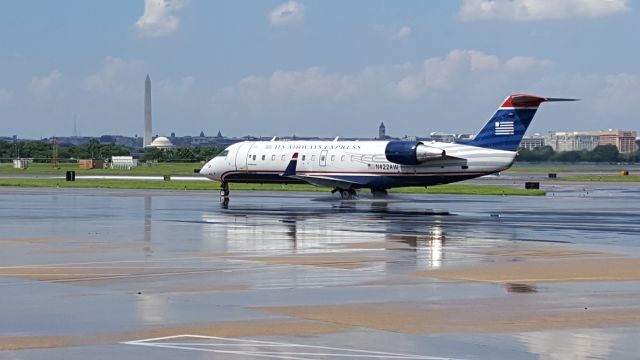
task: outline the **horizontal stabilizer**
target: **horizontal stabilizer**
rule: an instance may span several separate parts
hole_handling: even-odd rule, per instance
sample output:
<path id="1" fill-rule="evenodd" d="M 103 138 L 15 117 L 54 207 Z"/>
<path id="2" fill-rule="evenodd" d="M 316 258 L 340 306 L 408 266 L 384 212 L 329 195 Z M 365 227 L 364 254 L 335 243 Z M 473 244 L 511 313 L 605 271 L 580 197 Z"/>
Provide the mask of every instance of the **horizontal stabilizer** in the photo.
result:
<path id="1" fill-rule="evenodd" d="M 545 98 L 545 102 L 553 102 L 570 101 L 580 101 L 580 99 L 564 98 Z"/>

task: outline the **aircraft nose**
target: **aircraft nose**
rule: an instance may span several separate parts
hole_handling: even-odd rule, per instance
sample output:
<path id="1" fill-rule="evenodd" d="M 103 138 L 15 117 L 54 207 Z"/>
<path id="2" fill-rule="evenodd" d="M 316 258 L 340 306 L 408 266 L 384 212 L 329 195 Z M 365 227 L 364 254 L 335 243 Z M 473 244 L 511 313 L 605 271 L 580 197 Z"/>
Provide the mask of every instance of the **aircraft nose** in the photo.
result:
<path id="1" fill-rule="evenodd" d="M 202 169 L 200 170 L 200 174 L 212 179 L 216 180 L 217 178 L 220 174 L 220 172 L 217 166 L 215 159 L 212 159 L 204 165 Z"/>
<path id="2" fill-rule="evenodd" d="M 200 170 L 199 173 L 206 176 L 211 174 L 213 171 L 213 163 L 212 165 L 213 160 L 211 160 L 205 164 Z"/>

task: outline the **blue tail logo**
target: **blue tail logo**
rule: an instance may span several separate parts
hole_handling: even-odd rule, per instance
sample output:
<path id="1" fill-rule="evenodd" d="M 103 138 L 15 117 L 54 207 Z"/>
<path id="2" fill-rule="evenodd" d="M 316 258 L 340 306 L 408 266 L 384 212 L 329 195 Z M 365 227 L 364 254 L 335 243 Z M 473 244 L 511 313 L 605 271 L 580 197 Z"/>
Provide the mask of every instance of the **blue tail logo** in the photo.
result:
<path id="1" fill-rule="evenodd" d="M 485 126 L 481 130 L 472 141 L 464 143 L 468 145 L 500 150 L 516 151 L 540 104 L 544 102 L 563 101 L 575 101 L 576 99 L 545 98 L 532 95 L 520 94 L 515 94 L 508 97 Z"/>

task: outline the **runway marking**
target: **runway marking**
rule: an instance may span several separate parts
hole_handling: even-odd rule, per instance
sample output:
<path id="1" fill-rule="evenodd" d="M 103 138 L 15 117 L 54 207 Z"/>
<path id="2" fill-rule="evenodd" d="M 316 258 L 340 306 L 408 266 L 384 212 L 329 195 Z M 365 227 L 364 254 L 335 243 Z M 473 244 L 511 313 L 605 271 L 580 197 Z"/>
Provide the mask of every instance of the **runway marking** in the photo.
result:
<path id="1" fill-rule="evenodd" d="M 456 360 L 460 359 L 420 355 L 385 352 L 313 345 L 308 345 L 246 339 L 195 335 L 189 335 L 185 334 L 124 342 L 121 344 L 171 349 L 194 351 L 255 357 L 294 360 L 312 360 L 321 357 L 344 358 L 379 359 L 422 360 L 443 360 L 447 359 Z"/>

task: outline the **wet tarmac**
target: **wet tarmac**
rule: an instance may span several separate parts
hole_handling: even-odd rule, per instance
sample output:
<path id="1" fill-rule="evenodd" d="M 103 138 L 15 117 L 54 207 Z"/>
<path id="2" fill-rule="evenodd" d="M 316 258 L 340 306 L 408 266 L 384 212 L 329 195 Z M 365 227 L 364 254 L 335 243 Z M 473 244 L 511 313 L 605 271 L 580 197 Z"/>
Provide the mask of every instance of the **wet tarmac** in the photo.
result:
<path id="1" fill-rule="evenodd" d="M 640 327 L 640 194 L 636 186 L 549 185 L 547 197 L 431 195 L 393 195 L 383 202 L 364 196 L 358 201 L 343 201 L 328 194 L 287 192 L 234 192 L 228 205 L 220 204 L 215 192 L 66 189 L 0 189 L 0 358 L 19 359 L 256 358 L 293 359 L 437 359 L 638 358 Z"/>

